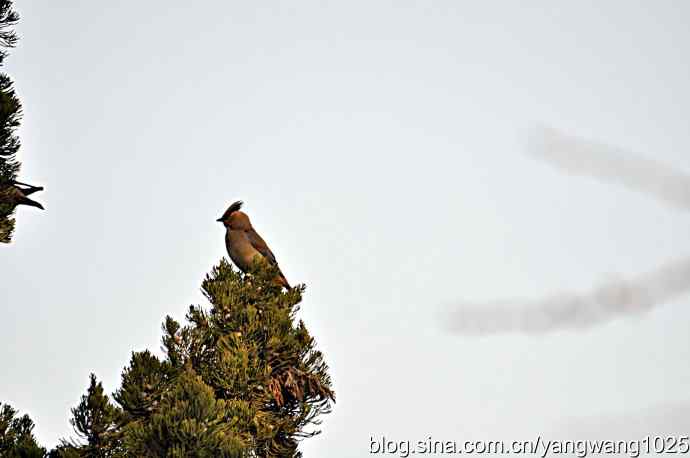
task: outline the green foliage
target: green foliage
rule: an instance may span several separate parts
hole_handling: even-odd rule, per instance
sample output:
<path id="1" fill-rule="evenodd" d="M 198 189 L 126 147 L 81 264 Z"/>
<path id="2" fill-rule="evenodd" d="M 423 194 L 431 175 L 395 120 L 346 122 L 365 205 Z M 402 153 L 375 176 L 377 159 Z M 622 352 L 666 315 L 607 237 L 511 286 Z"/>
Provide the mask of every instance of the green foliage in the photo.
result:
<path id="1" fill-rule="evenodd" d="M 111 404 L 103 389 L 102 384 L 98 382 L 95 375 L 91 373 L 89 387 L 86 394 L 82 396 L 80 403 L 76 408 L 71 409 L 72 415 L 70 422 L 81 440 L 85 441 L 84 445 L 79 448 L 83 456 L 96 457 L 107 457 L 116 455 L 119 448 L 119 442 L 118 423 L 121 416 L 121 411 Z"/>
<path id="2" fill-rule="evenodd" d="M 223 260 L 204 280 L 202 288 L 212 307 L 207 311 L 198 306 L 190 306 L 185 327 L 168 316 L 163 325 L 163 361 L 147 351 L 133 353 L 129 365 L 123 370 L 121 387 L 113 395 L 120 408 L 112 407 L 93 375 L 88 392 L 73 411 L 72 424 L 85 443 L 79 444 L 64 442 L 50 455 L 57 458 L 90 457 L 282 457 L 300 457 L 298 441 L 318 433 L 307 429 L 320 423 L 319 417 L 329 412 L 334 396 L 324 360 L 302 321 L 296 322 L 295 315 L 304 290 L 303 286 L 284 292 L 275 281 L 277 271 L 274 267 L 257 264 L 252 275 L 243 275 Z"/>
<path id="3" fill-rule="evenodd" d="M 247 419 L 238 403 L 216 399 L 212 389 L 188 366 L 163 394 L 159 405 L 148 418 L 129 423 L 125 429 L 125 445 L 129 453 L 135 456 L 172 457 L 197 457 L 202 458 L 225 457 L 241 457 L 248 456 L 248 437 L 240 433 L 242 421 Z"/>
<path id="4" fill-rule="evenodd" d="M 79 448 L 71 444 L 64 442 L 62 443 L 48 453 L 47 458 L 81 458 L 85 455 L 80 452 Z"/>
<path id="5" fill-rule="evenodd" d="M 64 441 L 54 450 L 50 453 L 49 458 L 70 458 L 85 457 L 94 458 L 117 457 L 125 456 L 121 447 L 120 439 L 119 426 L 122 415 L 121 410 L 112 405 L 95 375 L 91 373 L 89 386 L 86 394 L 82 396 L 78 406 L 71 409 L 72 417 L 70 422 L 79 437 L 79 441 Z"/>
<path id="6" fill-rule="evenodd" d="M 15 157 L 20 146 L 20 142 L 15 130 L 19 127 L 22 112 L 21 105 L 13 87 L 11 79 L 4 73 L 0 73 L 0 243 L 10 243 L 13 234 L 15 223 L 13 216 L 17 204 L 26 203 L 18 200 L 19 195 L 14 185 L 20 168 L 20 164 Z M 13 29 L 19 18 L 17 14 L 12 8 L 12 0 L 0 0 L 0 66 L 2 66 L 7 55 L 6 49 L 13 47 L 16 43 L 17 37 Z M 38 191 L 43 188 L 33 188 Z"/>
<path id="7" fill-rule="evenodd" d="M 19 147 L 19 141 L 15 133 L 21 117 L 21 105 L 13 89 L 11 79 L 5 74 L 0 72 L 0 191 L 15 180 L 20 166 L 16 160 L 15 155 Z M 12 9 L 12 2 L 8 0 L 0 0 L 0 66 L 4 63 L 7 52 L 3 49 L 13 47 L 17 41 L 17 37 L 12 28 L 18 20 L 18 15 Z M 8 198 L 4 197 L 4 192 L 0 192 L 0 242 L 8 243 L 11 239 L 15 222 L 12 216 L 15 207 Z"/>
<path id="8" fill-rule="evenodd" d="M 133 421 L 148 417 L 158 406 L 165 388 L 173 382 L 175 372 L 169 363 L 162 362 L 147 350 L 142 352 L 133 353 L 129 367 L 125 369 L 122 375 L 122 384 L 120 389 L 115 393 L 114 398 L 122 408 L 128 420 Z"/>
<path id="9" fill-rule="evenodd" d="M 16 34 L 12 28 L 18 21 L 19 18 L 17 13 L 12 9 L 12 0 L 0 0 L 0 47 L 7 48 L 15 46 L 17 39 Z M 6 56 L 6 52 L 0 50 L 0 64 L 2 64 Z"/>
<path id="10" fill-rule="evenodd" d="M 0 457 L 7 458 L 42 458 L 45 454 L 46 450 L 37 444 L 33 435 L 34 422 L 26 415 L 17 418 L 17 411 L 7 404 L 0 403 Z"/>
<path id="11" fill-rule="evenodd" d="M 319 425 L 319 415 L 328 413 L 334 397 L 326 364 L 302 321 L 295 324 L 295 317 L 304 287 L 297 287 L 285 292 L 276 284 L 277 268 L 257 264 L 251 276 L 241 274 L 223 260 L 204 280 L 202 289 L 212 306 L 208 312 L 197 306 L 190 307 L 187 317 L 189 325 L 182 327 L 170 317 L 165 320 L 163 343 L 170 364 L 179 369 L 189 365 L 212 388 L 217 399 L 243 403 L 243 412 L 252 419 L 246 425 L 246 431 L 238 431 L 251 436 L 253 456 L 270 457 L 285 457 L 300 456 L 297 450 L 298 439 L 312 436 L 318 432 L 306 430 L 311 425 Z"/>

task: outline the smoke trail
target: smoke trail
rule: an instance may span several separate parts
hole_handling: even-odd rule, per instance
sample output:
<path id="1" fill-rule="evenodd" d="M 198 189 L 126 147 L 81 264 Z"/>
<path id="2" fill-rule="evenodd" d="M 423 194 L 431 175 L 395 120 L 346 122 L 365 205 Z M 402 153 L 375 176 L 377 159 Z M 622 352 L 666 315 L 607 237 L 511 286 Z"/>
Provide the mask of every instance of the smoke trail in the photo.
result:
<path id="1" fill-rule="evenodd" d="M 690 176 L 667 166 L 614 147 L 569 136 L 550 128 L 537 128 L 531 132 L 527 151 L 532 155 L 551 163 L 570 173 L 588 175 L 607 181 L 618 183 L 634 190 L 645 192 L 651 196 L 686 210 L 690 210 Z"/>
<path id="2" fill-rule="evenodd" d="M 619 316 L 643 312 L 682 295 L 690 291 L 690 257 L 668 263 L 653 271 L 627 281 L 623 279 L 606 282 L 590 291 L 581 294 L 566 292 L 558 293 L 532 301 L 509 300 L 480 304 L 460 304 L 455 306 L 447 323 L 452 332 L 463 334 L 486 334 L 512 332 L 534 333 L 566 328 L 579 328 L 591 326 Z M 569 173 L 589 175 L 603 180 L 616 182 L 634 190 L 642 191 L 653 197 L 690 211 L 690 176 L 650 160 L 632 156 L 619 149 L 568 136 L 552 129 L 542 128 L 534 131 L 530 137 L 529 153 L 560 167 Z"/>
<path id="3" fill-rule="evenodd" d="M 664 265 L 654 272 L 637 277 L 631 281 L 619 280 L 605 283 L 585 294 L 561 293 L 532 301 L 508 301 L 479 304 L 462 304 L 453 311 L 450 320 L 450 331 L 463 334 L 485 334 L 509 332 L 538 333 L 564 328 L 587 327 L 613 318 L 619 315 L 639 313 L 680 296 L 690 290 L 690 257 Z"/>

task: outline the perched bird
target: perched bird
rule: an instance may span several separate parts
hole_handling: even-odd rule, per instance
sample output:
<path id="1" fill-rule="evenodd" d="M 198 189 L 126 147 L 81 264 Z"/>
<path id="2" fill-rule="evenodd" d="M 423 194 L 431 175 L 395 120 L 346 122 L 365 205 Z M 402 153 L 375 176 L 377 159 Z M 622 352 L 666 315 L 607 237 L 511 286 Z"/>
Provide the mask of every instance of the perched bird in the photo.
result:
<path id="1" fill-rule="evenodd" d="M 6 204 L 12 209 L 19 205 L 24 205 L 36 207 L 43 210 L 44 208 L 41 204 L 27 197 L 38 191 L 42 191 L 44 187 L 37 187 L 14 181 L 0 186 L 0 204 Z"/>
<path id="2" fill-rule="evenodd" d="M 222 222 L 226 228 L 226 246 L 229 256 L 237 267 L 245 273 L 249 271 L 255 258 L 261 259 L 278 268 L 279 276 L 276 280 L 280 285 L 288 289 L 292 288 L 281 271 L 274 255 L 260 235 L 256 232 L 252 226 L 249 218 L 244 212 L 240 211 L 243 204 L 242 200 L 233 203 L 217 221 Z"/>

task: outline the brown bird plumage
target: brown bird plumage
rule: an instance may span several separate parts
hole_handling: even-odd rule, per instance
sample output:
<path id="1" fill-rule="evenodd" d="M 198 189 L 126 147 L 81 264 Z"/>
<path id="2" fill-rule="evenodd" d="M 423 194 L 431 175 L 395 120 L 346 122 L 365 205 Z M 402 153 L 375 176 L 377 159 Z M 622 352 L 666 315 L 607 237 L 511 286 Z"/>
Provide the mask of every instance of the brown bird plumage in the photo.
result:
<path id="1" fill-rule="evenodd" d="M 8 204 L 12 209 L 19 205 L 23 205 L 32 206 L 40 209 L 44 209 L 41 204 L 29 198 L 27 196 L 44 189 L 41 187 L 37 187 L 14 181 L 4 185 L 0 185 L 0 204 Z"/>
<path id="2" fill-rule="evenodd" d="M 226 228 L 226 246 L 229 256 L 237 267 L 245 273 L 251 269 L 254 259 L 258 257 L 263 260 L 277 267 L 279 272 L 279 277 L 275 280 L 282 286 L 292 289 L 279 267 L 276 258 L 266 243 L 258 233 L 254 230 L 249 218 L 244 212 L 240 211 L 243 201 L 237 201 L 230 206 L 218 221 L 223 223 Z"/>

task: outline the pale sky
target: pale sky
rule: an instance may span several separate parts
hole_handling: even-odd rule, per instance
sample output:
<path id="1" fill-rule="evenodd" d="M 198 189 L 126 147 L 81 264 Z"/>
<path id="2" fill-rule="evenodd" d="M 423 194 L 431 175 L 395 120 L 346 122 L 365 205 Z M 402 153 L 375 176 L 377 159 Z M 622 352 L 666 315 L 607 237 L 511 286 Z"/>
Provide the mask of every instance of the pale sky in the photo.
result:
<path id="1" fill-rule="evenodd" d="M 20 42 L 6 62 L 24 106 L 20 179 L 47 188 L 37 197 L 47 210 L 20 209 L 14 243 L 0 247 L 0 336 L 0 400 L 32 416 L 39 441 L 50 447 L 72 434 L 68 412 L 86 390 L 89 372 L 95 372 L 108 392 L 115 391 L 132 351 L 159 350 L 162 320 L 167 313 L 181 321 L 190 303 L 206 304 L 199 290 L 202 278 L 225 253 L 223 228 L 216 220 L 231 201 L 242 199 L 255 226 L 271 246 L 290 282 L 307 284 L 301 315 L 329 362 L 337 398 L 333 413 L 323 418 L 323 434 L 301 445 L 306 457 L 368 457 L 371 435 L 401 440 L 463 440 L 472 436 L 513 439 L 540 434 L 612 434 L 613 438 L 664 428 L 690 429 L 690 296 L 682 296 L 641 314 L 623 316 L 583 329 L 561 329 L 544 333 L 453 334 L 444 327 L 444 311 L 458 303 L 541 297 L 555 291 L 586 291 L 610 277 L 635 277 L 690 254 L 690 215 L 636 191 L 589 177 L 569 175 L 527 154 L 526 137 L 533 126 L 542 125 L 635 152 L 686 173 L 690 172 L 690 29 L 690 3 L 678 1 L 442 1 L 252 2 L 18 1 Z M 621 418 L 639 418 L 636 430 L 627 429 Z"/>

